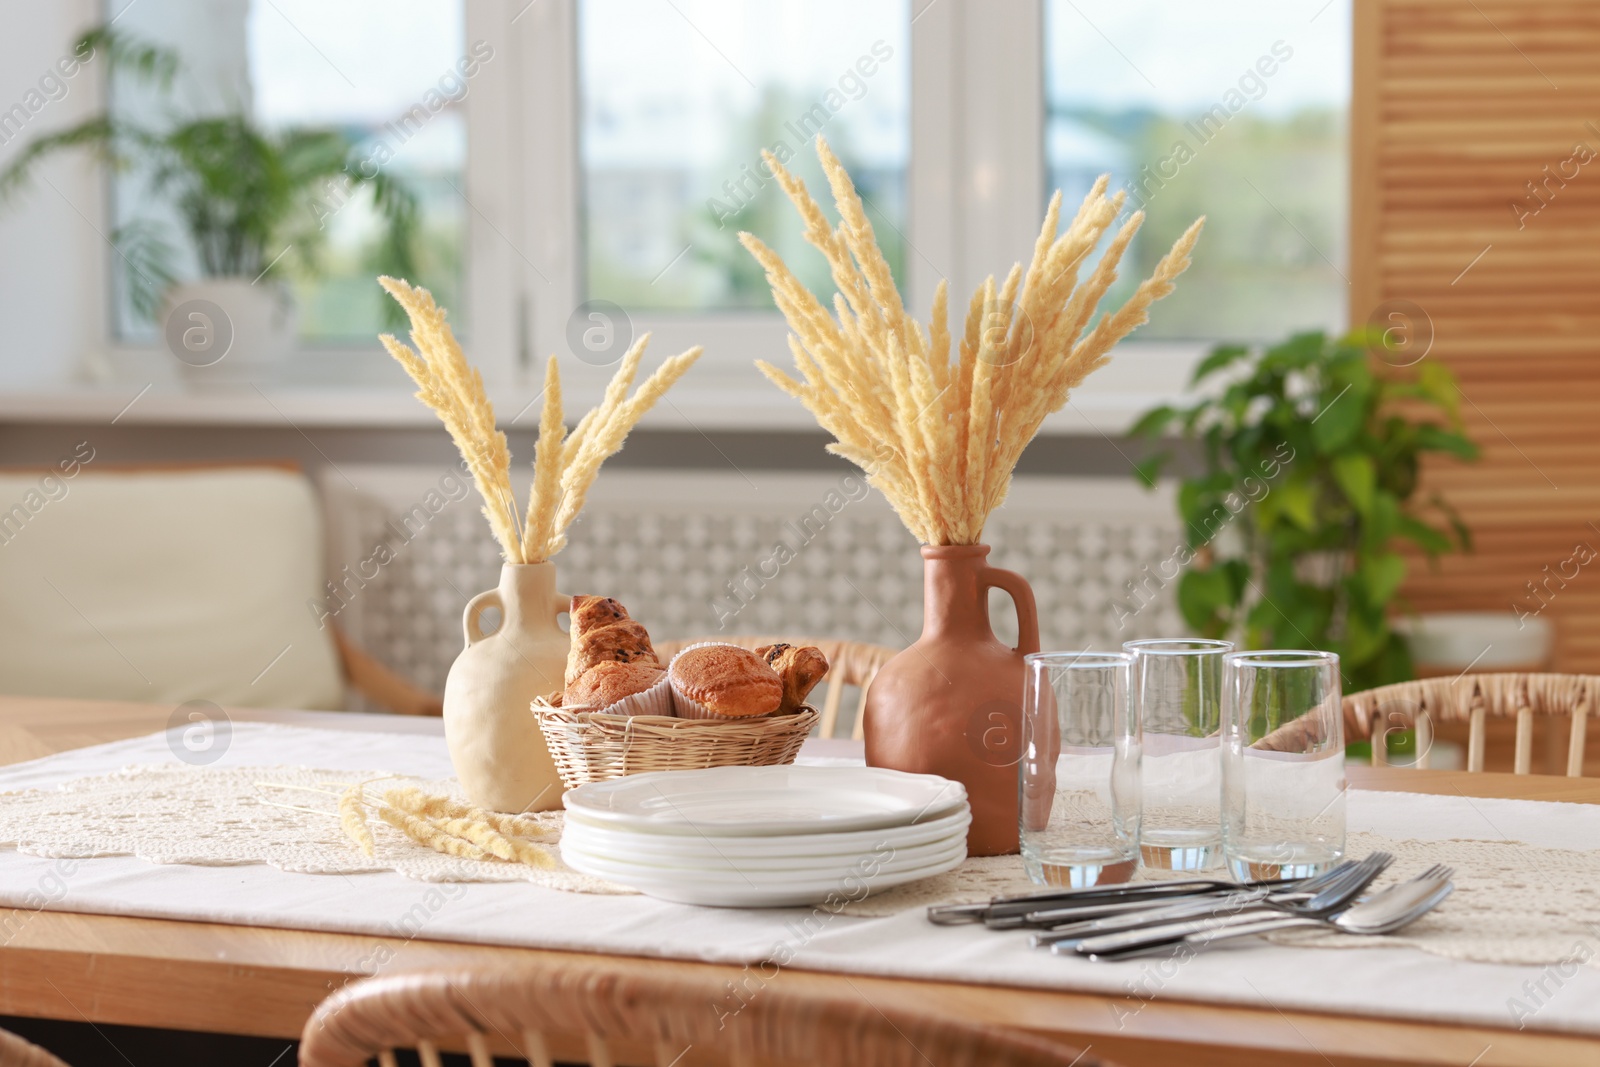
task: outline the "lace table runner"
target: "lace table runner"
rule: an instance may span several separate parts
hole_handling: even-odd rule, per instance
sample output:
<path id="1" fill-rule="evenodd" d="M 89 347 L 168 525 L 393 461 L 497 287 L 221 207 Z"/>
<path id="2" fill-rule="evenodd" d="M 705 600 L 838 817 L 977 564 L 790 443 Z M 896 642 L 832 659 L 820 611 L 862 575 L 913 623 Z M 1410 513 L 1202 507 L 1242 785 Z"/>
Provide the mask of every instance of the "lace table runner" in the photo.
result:
<path id="1" fill-rule="evenodd" d="M 170 766 L 133 766 L 116 773 L 75 779 L 56 789 L 36 789 L 0 794 L 0 845 L 35 856 L 69 858 L 132 855 L 153 863 L 217 867 L 257 863 L 308 875 L 350 875 L 389 870 L 426 883 L 525 882 L 574 893 L 632 894 L 628 889 L 560 867 L 549 871 L 507 863 L 464 860 L 428 850 L 377 819 L 371 822 L 377 846 L 373 857 L 364 856 L 345 836 L 334 813 L 336 794 L 351 783 L 385 775 L 383 771 L 322 770 L 302 767 L 201 768 Z M 1401 933 L 1383 938 L 1361 938 L 1317 931 L 1293 931 L 1271 936 L 1301 946 L 1356 948 L 1402 944 L 1451 959 L 1507 964 L 1600 966 L 1600 851 L 1546 847 L 1513 840 L 1411 839 L 1373 832 L 1353 832 L 1347 846 L 1353 856 L 1382 848 L 1397 858 L 1380 886 L 1443 862 L 1455 868 L 1457 890 L 1441 907 Z M 846 904 L 840 914 L 883 917 L 936 904 L 1035 891 L 1015 856 L 971 859 L 954 871 Z M 428 792 L 458 794 L 453 780 L 410 780 Z M 1390 804 L 1423 801 L 1407 794 L 1381 794 Z M 543 816 L 558 831 L 562 813 Z M 1547 805 L 1554 812 L 1574 806 Z"/>
<path id="2" fill-rule="evenodd" d="M 1372 833 L 1351 833 L 1347 843 L 1348 854 L 1359 857 L 1380 849 L 1397 857 L 1376 888 L 1415 876 L 1438 862 L 1455 868 L 1456 891 L 1439 907 L 1399 933 L 1375 939 L 1309 929 L 1269 934 L 1270 941 L 1300 946 L 1348 949 L 1407 945 L 1438 956 L 1467 961 L 1541 966 L 1600 965 L 1600 852 L 1544 848 L 1513 841 L 1396 839 Z M 1044 891 L 1027 880 L 1016 857 L 972 858 L 955 871 L 877 894 L 845 908 L 845 914 L 885 917 L 912 908 Z"/>
<path id="3" fill-rule="evenodd" d="M 288 872 L 318 875 L 348 875 L 390 870 L 423 882 L 527 882 L 571 892 L 629 894 L 636 892 L 560 866 L 547 870 L 504 862 L 476 861 L 446 855 L 417 844 L 381 820 L 369 819 L 376 846 L 372 858 L 361 853 L 342 830 L 335 809 L 338 794 L 355 782 L 390 777 L 389 771 L 354 772 L 281 766 L 222 769 L 179 766 L 133 766 L 113 774 L 74 779 L 55 790 L 32 790 L 0 794 L 0 844 L 30 855 L 75 859 L 129 854 L 153 863 L 220 867 L 262 863 Z M 390 784 L 413 784 L 427 792 L 462 799 L 455 780 L 408 780 Z M 558 832 L 564 813 L 554 812 L 538 816 Z"/>

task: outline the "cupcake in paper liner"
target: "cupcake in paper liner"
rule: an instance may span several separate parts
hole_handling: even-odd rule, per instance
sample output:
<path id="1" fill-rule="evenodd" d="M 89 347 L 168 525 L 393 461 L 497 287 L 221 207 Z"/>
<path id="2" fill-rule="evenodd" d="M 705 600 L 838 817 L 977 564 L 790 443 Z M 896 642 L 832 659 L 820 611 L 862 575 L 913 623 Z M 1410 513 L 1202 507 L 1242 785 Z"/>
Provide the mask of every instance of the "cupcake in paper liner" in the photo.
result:
<path id="1" fill-rule="evenodd" d="M 584 672 L 564 693 L 564 706 L 569 710 L 600 711 L 608 714 L 672 716 L 673 712 L 672 698 L 666 672 L 657 663 L 637 662 L 604 662 L 596 664 Z"/>
<path id="2" fill-rule="evenodd" d="M 672 658 L 667 673 L 676 714 L 681 718 L 726 720 L 750 719 L 774 713 L 780 709 L 784 696 L 784 686 L 777 673 L 756 652 L 726 643 L 708 642 L 687 647 Z"/>

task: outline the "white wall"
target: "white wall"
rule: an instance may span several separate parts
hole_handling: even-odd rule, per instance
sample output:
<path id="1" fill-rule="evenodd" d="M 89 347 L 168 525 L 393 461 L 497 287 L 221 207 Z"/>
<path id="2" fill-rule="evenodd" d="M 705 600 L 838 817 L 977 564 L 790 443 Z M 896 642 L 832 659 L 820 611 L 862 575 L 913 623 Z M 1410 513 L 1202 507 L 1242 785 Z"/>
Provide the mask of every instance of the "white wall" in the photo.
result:
<path id="1" fill-rule="evenodd" d="M 48 385 L 62 383 L 98 348 L 105 329 L 100 247 L 107 227 L 103 185 L 88 160 L 63 158 L 41 168 L 38 181 L 0 208 L 0 379 L 11 385 Z M 100 73 L 92 60 L 70 78 L 60 78 L 57 61 L 70 56 L 73 41 L 100 17 L 94 0 L 62 0 L 46 4 L 23 0 L 0 0 L 0 118 L 17 106 L 29 112 L 18 137 L 16 112 L 0 130 L 9 139 L 0 145 L 0 167 L 10 162 L 24 143 L 41 133 L 70 125 L 95 112 L 100 100 Z M 42 88 L 40 82 L 51 75 L 61 80 Z"/>

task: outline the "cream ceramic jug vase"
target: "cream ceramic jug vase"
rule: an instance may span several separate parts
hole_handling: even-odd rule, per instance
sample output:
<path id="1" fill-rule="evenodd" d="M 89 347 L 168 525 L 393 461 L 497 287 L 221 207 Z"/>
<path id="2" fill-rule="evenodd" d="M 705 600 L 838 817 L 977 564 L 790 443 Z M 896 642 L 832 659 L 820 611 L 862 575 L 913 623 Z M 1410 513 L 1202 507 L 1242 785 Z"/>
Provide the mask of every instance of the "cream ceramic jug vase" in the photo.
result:
<path id="1" fill-rule="evenodd" d="M 562 690 L 570 637 L 558 624 L 558 616 L 569 609 L 569 598 L 556 592 L 556 567 L 550 562 L 503 565 L 498 588 L 476 595 L 466 607 L 463 621 L 466 645 L 448 672 L 443 703 L 445 734 L 454 769 L 470 802 L 479 807 L 505 813 L 559 809 L 564 788 L 530 706 L 533 698 Z M 498 629 L 485 635 L 481 615 L 489 607 L 499 608 L 501 619 Z"/>

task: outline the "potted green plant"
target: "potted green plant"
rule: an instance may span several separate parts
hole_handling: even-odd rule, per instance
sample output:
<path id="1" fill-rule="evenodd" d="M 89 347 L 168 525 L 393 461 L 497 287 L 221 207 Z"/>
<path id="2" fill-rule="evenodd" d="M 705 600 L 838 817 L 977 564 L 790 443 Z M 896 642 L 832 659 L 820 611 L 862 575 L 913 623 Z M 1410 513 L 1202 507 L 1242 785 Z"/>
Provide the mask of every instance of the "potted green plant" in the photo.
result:
<path id="1" fill-rule="evenodd" d="M 1261 350 L 1239 345 L 1218 346 L 1197 367 L 1191 385 L 1204 394 L 1188 407 L 1159 406 L 1145 414 L 1130 432 L 1157 440 L 1175 429 L 1198 445 L 1199 470 L 1179 481 L 1178 503 L 1187 541 L 1178 556 L 1177 604 L 1187 624 L 1205 637 L 1231 636 L 1247 647 L 1309 648 L 1340 653 L 1347 689 L 1355 691 L 1412 677 L 1409 648 L 1390 621 L 1408 565 L 1398 547 L 1408 541 L 1432 560 L 1447 552 L 1471 549 L 1470 532 L 1438 493 L 1417 500 L 1421 457 L 1441 452 L 1472 461 L 1479 450 L 1461 431 L 1457 382 L 1444 364 L 1426 358 L 1413 368 L 1390 366 L 1383 336 L 1358 333 L 1337 340 L 1313 331 Z M 1139 464 L 1135 473 L 1150 487 L 1174 457 L 1160 450 Z"/>
<path id="2" fill-rule="evenodd" d="M 315 272 L 328 217 L 358 189 L 369 190 L 384 227 L 376 270 L 403 276 L 415 275 L 416 197 L 405 185 L 356 157 L 357 144 L 342 130 L 316 128 L 262 129 L 241 112 L 174 118 L 158 126 L 145 125 L 107 109 L 71 127 L 32 140 L 0 173 L 0 202 L 26 185 L 40 161 L 79 148 L 94 152 L 112 168 L 143 173 L 151 192 L 177 216 L 201 278 L 178 280 L 177 254 L 165 226 L 154 217 L 139 217 L 114 229 L 110 238 L 126 275 L 129 303 L 137 316 L 157 322 L 171 318 L 171 311 L 210 304 L 227 314 L 230 350 L 211 354 L 229 356 L 232 375 L 262 369 L 291 352 L 296 334 L 293 303 L 281 278 L 289 268 Z M 76 56 L 103 55 L 110 70 L 168 90 L 181 67 L 176 53 L 101 27 L 87 33 L 75 46 Z M 208 336 L 219 324 L 203 318 L 171 324 L 168 340 Z M 203 345 L 192 359 L 175 349 L 187 369 L 214 363 Z"/>

